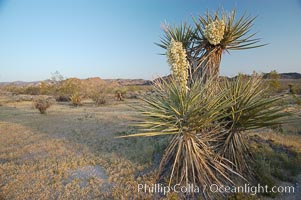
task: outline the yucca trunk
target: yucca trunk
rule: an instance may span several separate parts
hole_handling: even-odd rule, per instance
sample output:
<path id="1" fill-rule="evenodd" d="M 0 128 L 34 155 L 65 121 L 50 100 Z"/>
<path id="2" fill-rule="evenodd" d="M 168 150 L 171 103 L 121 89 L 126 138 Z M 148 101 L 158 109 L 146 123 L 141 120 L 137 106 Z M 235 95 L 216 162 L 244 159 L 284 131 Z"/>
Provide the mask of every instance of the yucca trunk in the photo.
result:
<path id="1" fill-rule="evenodd" d="M 210 79 L 214 79 L 214 80 L 218 81 L 219 74 L 220 70 L 220 65 L 223 51 L 221 47 L 207 47 L 206 50 L 206 52 L 197 63 L 199 63 L 198 64 L 195 69 L 193 77 L 194 80 L 199 79 L 201 76 L 206 81 Z"/>
<path id="2" fill-rule="evenodd" d="M 253 158 L 250 150 L 248 145 L 248 141 L 246 137 L 240 132 L 230 131 L 224 140 L 222 147 L 221 145 L 221 150 L 220 155 L 225 158 L 226 158 L 235 165 L 233 165 L 235 171 L 241 174 L 244 174 L 245 177 L 252 177 L 252 171 L 249 165 L 253 160 Z M 235 147 L 235 151 L 233 151 L 233 147 Z"/>
<path id="3" fill-rule="evenodd" d="M 213 148 L 207 145 L 211 135 L 214 133 L 209 131 L 208 133 L 204 132 L 199 134 L 191 133 L 184 133 L 174 136 L 166 149 L 160 164 L 159 170 L 158 179 L 166 177 L 166 173 L 170 173 L 169 178 L 169 185 L 173 184 L 180 184 L 186 186 L 190 184 L 198 185 L 203 192 L 202 194 L 205 199 L 214 199 L 213 194 L 208 190 L 206 190 L 206 186 L 215 184 L 221 187 L 224 185 L 232 185 L 233 183 L 230 177 L 236 174 L 236 178 L 242 178 L 241 176 L 232 170 L 233 166 L 228 160 L 216 154 Z"/>

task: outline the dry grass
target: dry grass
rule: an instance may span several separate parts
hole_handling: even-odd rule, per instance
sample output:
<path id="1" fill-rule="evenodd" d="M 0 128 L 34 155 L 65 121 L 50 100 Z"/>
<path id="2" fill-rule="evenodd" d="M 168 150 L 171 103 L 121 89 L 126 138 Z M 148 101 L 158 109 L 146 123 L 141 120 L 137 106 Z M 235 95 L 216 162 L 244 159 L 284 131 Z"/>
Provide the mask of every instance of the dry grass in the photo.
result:
<path id="1" fill-rule="evenodd" d="M 55 104 L 47 110 L 47 115 L 41 115 L 33 108 L 32 103 L 27 101 L 15 102 L 10 102 L 11 97 L 0 95 L 0 103 L 4 105 L 0 106 L 0 198 L 9 199 L 155 199 L 160 199 L 159 195 L 155 197 L 151 194 L 137 193 L 137 183 L 155 183 L 154 174 L 153 159 L 154 155 L 162 152 L 162 146 L 165 145 L 165 140 L 156 138 L 138 138 L 116 139 L 114 137 L 136 132 L 128 126 L 136 119 L 136 114 L 130 106 L 141 102 L 134 99 L 121 102 L 111 102 L 105 106 L 98 107 L 91 101 L 83 101 L 83 106 L 79 107 L 71 106 L 68 102 Z M 265 139 L 271 139 L 284 145 L 292 146 L 297 149 L 301 150 L 299 136 L 295 135 L 284 136 L 267 132 L 259 135 Z M 169 194 L 166 199 L 182 199 L 175 194 Z"/>
<path id="2" fill-rule="evenodd" d="M 279 145 L 290 149 L 296 152 L 300 152 L 301 154 L 301 135 L 294 135 L 284 134 L 272 132 L 265 132 L 260 134 L 260 137 L 264 139 L 264 140 L 268 140 L 274 143 Z"/>
<path id="3" fill-rule="evenodd" d="M 149 166 L 157 147 L 156 143 L 152 140 L 131 140 L 113 139 L 117 135 L 123 134 L 129 131 L 128 123 L 135 118 L 135 112 L 124 103 L 120 104 L 111 104 L 105 107 L 96 107 L 87 101 L 83 107 L 75 108 L 67 104 L 57 104 L 49 108 L 47 116 L 42 116 L 33 109 L 31 102 L 19 102 L 17 103 L 7 103 L 1 107 L 0 115 L 0 196 L 6 199 L 126 199 L 132 198 L 136 199 L 147 198 L 147 194 L 137 193 L 137 184 L 146 182 L 151 183 L 154 179 L 152 171 L 147 175 L 140 173 Z M 127 102 L 132 105 L 137 102 Z"/>
<path id="4" fill-rule="evenodd" d="M 293 116 L 293 120 L 286 124 L 284 124 L 280 127 L 275 127 L 274 131 L 270 129 L 265 129 L 259 130 L 255 133 L 251 134 L 252 135 L 256 135 L 263 139 L 263 140 L 271 142 L 276 145 L 280 145 L 281 146 L 289 149 L 294 152 L 301 153 L 301 126 L 300 121 L 301 111 L 301 107 L 296 105 L 293 105 L 289 107 L 288 106 L 287 111 L 294 113 L 295 113 L 295 116 Z"/>

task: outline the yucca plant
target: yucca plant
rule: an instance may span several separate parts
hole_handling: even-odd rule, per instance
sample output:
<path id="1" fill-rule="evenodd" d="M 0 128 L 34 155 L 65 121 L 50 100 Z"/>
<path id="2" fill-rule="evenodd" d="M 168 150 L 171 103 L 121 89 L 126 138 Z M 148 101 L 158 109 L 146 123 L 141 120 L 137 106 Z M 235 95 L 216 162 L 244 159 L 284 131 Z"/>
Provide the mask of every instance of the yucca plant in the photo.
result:
<path id="1" fill-rule="evenodd" d="M 143 137 L 163 135 L 171 136 L 162 158 L 159 169 L 159 179 L 169 176 L 169 184 L 176 183 L 186 185 L 192 183 L 198 185 L 203 188 L 211 184 L 224 185 L 238 184 L 238 180 L 246 181 L 250 174 L 249 161 L 251 157 L 246 131 L 283 123 L 287 115 L 279 104 L 279 98 L 266 96 L 266 90 L 263 86 L 261 78 L 256 74 L 251 77 L 239 76 L 233 80 L 218 80 L 219 66 L 223 51 L 245 49 L 258 47 L 262 45 L 254 45 L 260 40 L 251 38 L 255 35 L 246 36 L 254 19 L 244 16 L 235 21 L 235 9 L 231 15 L 221 14 L 217 12 L 213 15 L 207 14 L 206 18 L 201 17 L 194 22 L 197 28 L 193 29 L 185 24 L 177 27 L 168 27 L 164 30 L 166 34 L 159 45 L 166 49 L 167 60 L 171 68 L 171 77 L 167 80 L 162 79 L 155 83 L 156 96 L 146 97 L 142 106 L 137 108 L 144 118 L 137 125 L 142 132 L 122 137 Z M 212 194 L 207 190 L 203 190 L 204 199 L 212 198 Z"/>
<path id="2" fill-rule="evenodd" d="M 185 50 L 187 57 L 187 62 L 188 60 L 190 66 L 188 72 L 187 70 L 188 76 L 189 74 L 189 80 L 193 80 L 190 77 L 194 76 L 193 75 L 193 70 L 195 65 L 195 68 L 197 65 L 194 58 L 193 49 L 194 35 L 196 35 L 196 31 L 195 28 L 185 22 L 178 25 L 172 26 L 171 26 L 167 24 L 163 24 L 162 27 L 164 33 L 163 37 L 161 37 L 160 43 L 154 43 L 164 49 L 168 52 L 168 48 L 170 48 L 172 41 L 178 42 L 182 43 L 182 45 Z M 164 52 L 163 55 L 167 55 Z"/>
<path id="3" fill-rule="evenodd" d="M 149 97 L 142 100 L 146 103 L 139 108 L 140 113 L 146 118 L 137 125 L 143 133 L 129 135 L 124 137 L 171 135 L 171 139 L 169 144 L 165 151 L 160 164 L 158 179 L 169 175 L 169 184 L 176 183 L 187 185 L 192 183 L 204 188 L 208 185 L 215 184 L 220 186 L 234 184 L 231 178 L 234 175 L 242 177 L 233 170 L 232 163 L 223 157 L 217 154 L 218 150 L 214 144 L 218 144 L 220 140 L 225 128 L 228 123 L 222 120 L 229 118 L 230 113 L 223 112 L 232 105 L 232 99 L 225 99 L 226 91 L 221 89 L 218 93 L 212 88 L 217 86 L 213 79 L 209 79 L 205 82 L 201 77 L 188 86 L 188 81 L 187 68 L 189 66 L 182 43 L 178 42 L 172 41 L 167 53 L 169 63 L 171 67 L 172 75 L 168 81 L 162 79 L 155 83 L 155 90 L 158 94 L 154 97 Z M 203 194 L 205 198 L 212 197 L 208 190 L 204 190 Z"/>
<path id="4" fill-rule="evenodd" d="M 176 183 L 186 185 L 192 183 L 202 187 L 213 184 L 222 185 L 229 185 L 252 179 L 252 169 L 249 167 L 252 161 L 252 157 L 249 146 L 249 143 L 246 131 L 275 125 L 283 123 L 285 119 L 288 115 L 279 104 L 281 98 L 266 96 L 266 88 L 264 88 L 261 77 L 255 74 L 249 78 L 243 76 L 239 76 L 233 80 L 223 79 L 219 85 L 214 77 L 205 81 L 202 78 L 194 80 L 189 88 L 183 88 L 182 84 L 177 77 L 173 74 L 168 81 L 162 79 L 154 84 L 157 95 L 143 99 L 144 104 L 137 108 L 144 117 L 142 122 L 137 124 L 141 133 L 129 135 L 124 137 L 170 136 L 170 140 L 161 160 L 158 179 L 169 177 L 169 184 Z M 209 191 L 204 191 L 204 198 L 213 198 Z"/>
<path id="5" fill-rule="evenodd" d="M 224 111 L 231 114 L 221 121 L 227 121 L 224 134 L 223 139 L 219 141 L 220 149 L 219 147 L 220 155 L 231 161 L 234 165 L 236 171 L 245 176 L 252 175 L 252 171 L 249 166 L 252 157 L 249 148 L 246 131 L 266 127 L 277 125 L 284 123 L 290 113 L 282 111 L 284 110 L 280 104 L 281 97 L 277 96 L 272 97 L 268 96 L 267 87 L 265 87 L 261 76 L 255 73 L 250 77 L 246 77 L 242 75 L 237 76 L 234 81 L 225 79 L 221 82 L 221 88 L 226 91 L 225 100 L 232 99 L 232 105 Z"/>
<path id="6" fill-rule="evenodd" d="M 72 104 L 72 105 L 77 106 L 83 105 L 81 103 L 82 99 L 81 94 L 77 92 L 75 92 L 72 96 L 71 94 L 70 100 Z"/>

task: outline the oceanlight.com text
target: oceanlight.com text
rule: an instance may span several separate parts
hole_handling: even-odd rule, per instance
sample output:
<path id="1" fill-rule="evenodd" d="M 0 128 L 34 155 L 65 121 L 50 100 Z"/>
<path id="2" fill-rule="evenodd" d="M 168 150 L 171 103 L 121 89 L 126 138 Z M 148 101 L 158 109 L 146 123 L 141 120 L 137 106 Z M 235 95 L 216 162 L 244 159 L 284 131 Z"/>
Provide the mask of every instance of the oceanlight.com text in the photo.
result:
<path id="1" fill-rule="evenodd" d="M 201 187 L 193 184 L 188 184 L 187 186 L 183 186 L 179 184 L 171 185 L 173 186 L 168 186 L 161 184 L 153 184 L 149 185 L 145 184 L 137 184 L 138 192 L 151 193 L 155 193 L 153 194 L 159 193 L 165 195 L 171 192 L 180 193 L 186 193 L 190 194 L 195 193 L 201 193 L 208 192 L 208 191 L 212 193 L 221 193 L 225 194 L 229 193 L 247 193 L 253 195 L 259 194 L 262 193 L 294 193 L 295 191 L 295 187 L 293 186 L 275 186 L 269 187 L 266 185 L 259 185 L 261 184 L 255 185 L 245 184 L 241 186 L 230 186 L 213 184 L 208 186 Z"/>

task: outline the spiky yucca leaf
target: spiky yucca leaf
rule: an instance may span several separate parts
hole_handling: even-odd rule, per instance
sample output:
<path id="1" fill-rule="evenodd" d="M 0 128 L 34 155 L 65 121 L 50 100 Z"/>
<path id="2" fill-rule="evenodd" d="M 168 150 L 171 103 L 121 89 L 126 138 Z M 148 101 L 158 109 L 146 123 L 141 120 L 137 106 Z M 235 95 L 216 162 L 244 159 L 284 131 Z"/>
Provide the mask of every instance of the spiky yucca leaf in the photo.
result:
<path id="1" fill-rule="evenodd" d="M 182 42 L 183 46 L 185 50 L 188 50 L 191 45 L 192 41 L 193 41 L 194 29 L 189 25 L 185 22 L 177 26 L 172 26 L 165 24 L 162 25 L 163 33 L 164 31 L 164 35 L 165 36 L 161 37 L 160 43 L 154 43 L 156 44 L 162 48 L 167 50 L 170 45 L 172 40 L 176 41 L 177 42 Z"/>
<path id="2" fill-rule="evenodd" d="M 289 113 L 283 111 L 283 107 L 279 106 L 280 97 L 271 97 L 267 96 L 267 89 L 263 87 L 263 81 L 261 77 L 254 73 L 250 78 L 246 78 L 241 75 L 234 80 L 224 80 L 222 83 L 222 88 L 224 88 L 226 92 L 225 99 L 232 99 L 233 104 L 225 111 L 230 114 L 225 120 L 229 122 L 227 126 L 226 125 L 225 139 L 220 141 L 221 151 L 221 155 L 225 157 L 235 164 L 236 170 L 241 173 L 246 174 L 247 172 L 251 172 L 247 161 L 251 159 L 251 152 L 249 151 L 248 142 L 244 131 L 281 124 L 285 121 Z"/>
<path id="3" fill-rule="evenodd" d="M 225 99 L 225 90 L 222 90 L 218 93 L 211 89 L 214 83 L 209 79 L 206 83 L 201 79 L 193 83 L 187 91 L 182 90 L 174 77 L 171 77 L 169 81 L 162 80 L 156 83 L 155 86 L 157 92 L 157 96 L 144 99 L 145 104 L 139 108 L 144 118 L 139 125 L 140 129 L 143 133 L 129 135 L 124 137 L 167 135 L 172 135 L 172 139 L 165 151 L 160 164 L 159 173 L 159 177 L 164 177 L 168 172 L 169 178 L 169 184 L 174 183 L 179 183 L 185 185 L 192 183 L 196 184 L 203 188 L 211 184 L 223 185 L 226 184 L 234 184 L 230 178 L 234 174 L 240 176 L 234 171 L 231 162 L 217 154 L 214 144 L 218 142 L 226 124 L 222 121 L 230 116 L 224 110 L 233 104 L 231 99 Z M 208 190 L 204 192 L 204 196 L 209 197 L 210 195 Z"/>
<path id="4" fill-rule="evenodd" d="M 280 96 L 268 96 L 268 88 L 264 86 L 263 82 L 262 77 L 254 73 L 251 77 L 246 80 L 243 76 L 239 76 L 233 81 L 227 80 L 223 87 L 228 91 L 227 98 L 233 99 L 234 103 L 229 110 L 231 113 L 231 122 L 229 125 L 229 129 L 232 131 L 242 131 L 260 128 L 283 123 L 284 119 L 288 114 L 287 112 L 283 112 L 283 107 L 279 105 L 281 98 Z"/>
<path id="5" fill-rule="evenodd" d="M 230 114 L 223 112 L 219 112 L 224 109 L 225 109 L 231 105 L 231 99 L 227 100 L 224 99 L 225 92 L 224 90 L 216 94 L 216 90 L 212 90 L 213 81 L 204 82 L 201 78 L 193 84 L 187 91 L 182 90 L 174 77 L 172 77 L 167 81 L 162 79 L 156 82 L 155 85 L 156 96 L 152 96 L 142 99 L 146 103 L 137 108 L 145 118 L 138 126 L 143 129 L 147 130 L 147 132 L 151 132 L 151 134 L 144 133 L 139 135 L 140 136 L 154 136 L 154 134 L 177 134 L 180 130 L 184 130 L 197 132 L 202 129 L 207 128 L 213 128 L 217 125 L 211 123 L 225 118 Z M 129 136 L 137 136 L 136 134 Z"/>

